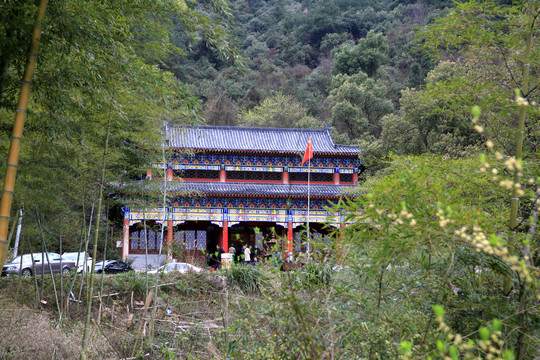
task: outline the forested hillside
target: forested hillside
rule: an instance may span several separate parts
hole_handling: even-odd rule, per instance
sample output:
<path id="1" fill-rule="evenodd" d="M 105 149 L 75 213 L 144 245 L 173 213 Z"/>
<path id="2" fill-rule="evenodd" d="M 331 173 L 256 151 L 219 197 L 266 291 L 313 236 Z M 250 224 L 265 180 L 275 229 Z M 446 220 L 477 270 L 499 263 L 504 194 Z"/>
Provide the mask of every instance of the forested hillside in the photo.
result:
<path id="1" fill-rule="evenodd" d="M 219 57 L 202 42 L 194 47 L 186 46 L 186 34 L 177 26 L 173 42 L 189 55 L 181 57 L 171 55 L 162 65 L 192 88 L 195 94 L 203 101 L 204 123 L 211 125 L 318 127 L 330 125 L 337 140 L 342 143 L 358 144 L 365 150 L 363 159 L 370 163 L 377 162 L 391 152 L 400 154 L 449 153 L 459 156 L 472 152 L 483 140 L 470 126 L 469 108 L 474 105 L 499 107 L 496 111 L 483 114 L 490 123 L 491 134 L 511 131 L 503 118 L 517 81 L 515 60 L 507 54 L 525 43 L 516 40 L 519 32 L 507 33 L 505 26 L 518 29 L 520 21 L 512 10 L 504 10 L 507 3 L 480 3 L 459 6 L 447 1 L 350 1 L 346 0 L 304 1 L 277 0 L 273 1 L 232 1 L 233 18 L 231 25 L 243 61 L 234 63 Z M 496 136 L 507 148 L 512 146 L 509 141 Z M 463 23 L 455 22 L 462 15 Z M 485 27 L 486 35 L 479 34 Z"/>
<path id="2" fill-rule="evenodd" d="M 444 13 L 445 2 L 381 1 L 376 2 L 339 0 L 325 1 L 304 1 L 279 0 L 273 1 L 232 1 L 233 17 L 231 24 L 240 54 L 245 61 L 236 64 L 218 57 L 203 42 L 194 48 L 186 47 L 186 35 L 179 27 L 173 42 L 190 54 L 184 57 L 170 56 L 163 65 L 180 79 L 191 86 L 204 103 L 204 118 L 207 124 L 228 125 L 306 127 L 321 127 L 326 123 L 333 127 L 341 142 L 353 143 L 361 139 L 372 141 L 381 137 L 383 116 L 399 110 L 400 91 L 406 87 L 414 87 L 424 83 L 425 76 L 434 64 L 430 57 L 415 47 L 414 33 L 417 28 L 428 23 L 435 17 Z"/>

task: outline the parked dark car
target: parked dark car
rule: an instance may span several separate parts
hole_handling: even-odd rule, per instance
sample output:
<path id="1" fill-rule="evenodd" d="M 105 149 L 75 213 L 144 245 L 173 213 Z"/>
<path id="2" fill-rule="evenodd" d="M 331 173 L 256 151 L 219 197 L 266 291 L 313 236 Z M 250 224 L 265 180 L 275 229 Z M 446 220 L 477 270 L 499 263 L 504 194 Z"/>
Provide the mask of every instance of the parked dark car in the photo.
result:
<path id="1" fill-rule="evenodd" d="M 28 276 L 44 274 L 50 274 L 51 269 L 53 273 L 58 273 L 62 272 L 68 274 L 75 266 L 75 262 L 61 257 L 58 253 L 34 253 L 30 254 L 26 254 L 22 255 L 22 264 L 20 255 L 12 259 L 3 266 L 2 272 L 2 276 L 15 276 L 20 273 L 23 276 Z"/>
<path id="2" fill-rule="evenodd" d="M 95 272 L 98 273 L 112 274 L 128 272 L 133 271 L 133 268 L 124 262 L 116 260 L 106 260 L 102 261 L 96 262 L 95 267 Z"/>

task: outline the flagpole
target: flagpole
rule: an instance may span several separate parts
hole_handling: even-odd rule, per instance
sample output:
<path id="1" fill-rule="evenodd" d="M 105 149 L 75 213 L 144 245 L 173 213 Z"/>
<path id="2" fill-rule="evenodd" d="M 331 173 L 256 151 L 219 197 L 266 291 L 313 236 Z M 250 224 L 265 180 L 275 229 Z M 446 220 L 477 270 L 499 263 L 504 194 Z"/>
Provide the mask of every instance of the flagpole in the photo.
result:
<path id="1" fill-rule="evenodd" d="M 311 161 L 310 161 L 313 156 L 313 151 L 311 138 L 310 136 L 304 155 L 301 165 L 302 167 L 308 160 L 308 190 L 307 213 L 307 253 L 309 259 L 309 255 L 311 246 L 310 241 L 311 241 L 309 224 L 310 206 L 310 185 Z"/>
<path id="2" fill-rule="evenodd" d="M 309 228 L 310 218 L 309 220 L 310 212 L 310 159 L 308 159 L 308 195 L 307 214 L 307 227 L 308 243 L 308 247 L 307 252 L 308 250 L 308 256 L 309 256 L 311 245 L 310 226 Z"/>

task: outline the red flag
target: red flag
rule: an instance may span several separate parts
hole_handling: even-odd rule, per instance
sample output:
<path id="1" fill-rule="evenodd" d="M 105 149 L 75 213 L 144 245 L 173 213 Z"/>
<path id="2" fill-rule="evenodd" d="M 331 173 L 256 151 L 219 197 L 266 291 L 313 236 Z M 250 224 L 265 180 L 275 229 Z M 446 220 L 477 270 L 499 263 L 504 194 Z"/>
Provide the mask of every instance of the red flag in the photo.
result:
<path id="1" fill-rule="evenodd" d="M 311 137 L 310 137 L 305 151 L 301 165 L 302 165 L 308 160 L 313 158 L 313 151 Z"/>

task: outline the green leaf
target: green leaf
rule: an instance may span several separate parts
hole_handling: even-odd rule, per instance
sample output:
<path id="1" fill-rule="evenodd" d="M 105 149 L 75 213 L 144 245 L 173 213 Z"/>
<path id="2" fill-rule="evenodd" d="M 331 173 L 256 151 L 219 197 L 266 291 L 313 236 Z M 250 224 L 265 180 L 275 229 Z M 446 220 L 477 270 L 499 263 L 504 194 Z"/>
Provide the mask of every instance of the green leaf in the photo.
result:
<path id="1" fill-rule="evenodd" d="M 445 348 L 444 343 L 440 340 L 438 340 L 436 344 L 437 348 L 438 349 L 440 354 L 443 355 L 444 353 Z"/>
<path id="2" fill-rule="evenodd" d="M 508 349 L 505 349 L 502 356 L 504 360 L 514 360 L 515 358 L 515 357 L 512 350 Z"/>
<path id="3" fill-rule="evenodd" d="M 488 340 L 490 336 L 491 333 L 489 329 L 485 327 L 481 327 L 479 331 L 479 335 L 482 340 Z"/>
<path id="4" fill-rule="evenodd" d="M 458 349 L 456 345 L 451 345 L 449 349 L 449 353 L 450 357 L 454 360 L 458 360 Z"/>
<path id="5" fill-rule="evenodd" d="M 401 350 L 402 354 L 406 354 L 410 352 L 412 348 L 413 344 L 412 342 L 408 341 L 403 341 L 401 344 Z"/>
<path id="6" fill-rule="evenodd" d="M 444 307 L 441 305 L 433 305 L 432 308 L 435 313 L 437 317 L 444 317 L 444 312 L 445 314 Z"/>
<path id="7" fill-rule="evenodd" d="M 481 114 L 481 110 L 479 106 L 475 105 L 475 107 L 474 105 L 471 111 L 474 118 L 479 118 Z"/>

